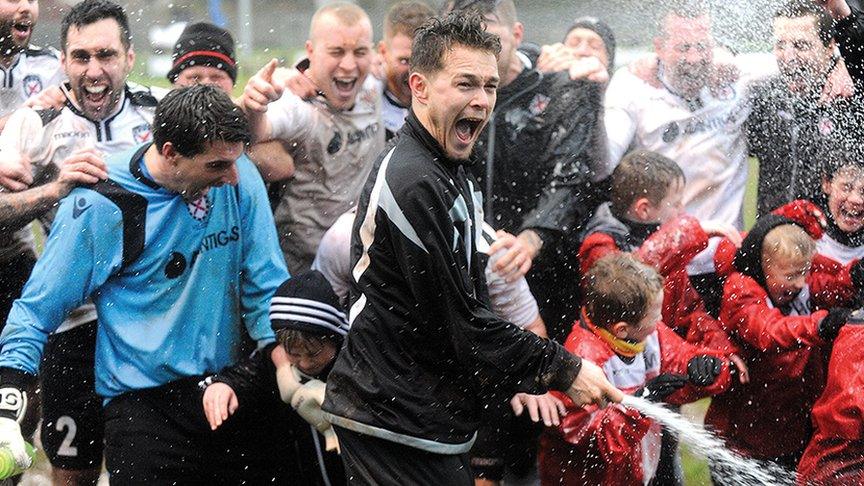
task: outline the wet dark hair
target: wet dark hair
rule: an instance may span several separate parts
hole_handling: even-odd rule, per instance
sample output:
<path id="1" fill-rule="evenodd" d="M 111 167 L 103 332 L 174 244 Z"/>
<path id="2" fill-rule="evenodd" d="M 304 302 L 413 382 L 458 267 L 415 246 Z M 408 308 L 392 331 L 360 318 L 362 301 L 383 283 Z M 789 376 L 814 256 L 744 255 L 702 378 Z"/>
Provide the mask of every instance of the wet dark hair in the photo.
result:
<path id="1" fill-rule="evenodd" d="M 710 12 L 704 2 L 699 0 L 667 0 L 664 4 L 657 21 L 656 32 L 659 37 L 666 37 L 666 21 L 671 14 L 685 19 L 694 19 L 706 15 L 710 15 Z"/>
<path id="2" fill-rule="evenodd" d="M 792 0 L 785 3 L 775 11 L 774 18 L 784 17 L 787 18 L 799 18 L 809 16 L 815 17 L 815 25 L 818 29 L 818 35 L 824 46 L 828 46 L 834 38 L 836 34 L 836 30 L 833 19 L 823 7 L 809 0 Z"/>
<path id="3" fill-rule="evenodd" d="M 822 165 L 822 175 L 824 179 L 829 181 L 833 179 L 837 172 L 846 168 L 855 168 L 860 170 L 864 170 L 864 158 L 861 150 L 842 150 L 838 149 L 826 155 Z"/>
<path id="4" fill-rule="evenodd" d="M 656 270 L 639 261 L 631 253 L 617 252 L 603 257 L 594 264 L 584 278 L 585 290 L 585 310 L 594 325 L 605 329 L 618 322 L 624 322 L 635 327 L 647 315 L 653 300 L 663 288 L 663 280 Z"/>
<path id="5" fill-rule="evenodd" d="M 643 197 L 647 198 L 652 204 L 657 205 L 665 198 L 673 184 L 679 180 L 685 180 L 685 176 L 681 168 L 672 160 L 658 153 L 645 150 L 635 150 L 626 155 L 612 173 L 611 202 L 613 212 L 620 215 L 625 214 L 635 201 Z"/>
<path id="6" fill-rule="evenodd" d="M 435 14 L 429 6 L 422 2 L 416 1 L 401 1 L 390 8 L 386 15 L 384 23 L 384 39 L 391 39 L 396 35 L 401 34 L 413 38 L 415 31 L 425 22 Z"/>
<path id="7" fill-rule="evenodd" d="M 208 85 L 197 85 L 170 91 L 157 106 L 152 126 L 153 141 L 160 151 L 166 142 L 171 142 L 179 154 L 185 157 L 193 157 L 206 151 L 207 145 L 219 141 L 230 143 L 250 143 L 251 137 L 249 126 L 244 113 L 234 104 L 229 96 L 218 88 Z"/>
<path id="8" fill-rule="evenodd" d="M 67 44 L 67 38 L 69 29 L 73 26 L 79 28 L 93 24 L 104 19 L 113 19 L 119 24 L 121 33 L 120 38 L 124 47 L 128 50 L 131 45 L 131 35 L 129 27 L 128 19 L 124 10 L 121 6 L 113 2 L 105 0 L 85 0 L 73 6 L 63 19 L 61 25 L 61 48 L 65 51 Z"/>
<path id="9" fill-rule="evenodd" d="M 285 328 L 277 331 L 276 336 L 277 342 L 287 351 L 296 347 L 302 347 L 311 352 L 316 352 L 322 348 L 328 342 L 333 343 L 337 348 L 341 347 L 342 338 L 336 334 L 328 335 L 323 335 L 297 329 Z"/>
<path id="10" fill-rule="evenodd" d="M 515 5 L 513 0 L 449 0 L 445 5 L 442 13 L 460 12 L 465 13 L 469 11 L 473 11 L 478 13 L 482 16 L 490 15 L 495 16 L 502 25 L 511 26 L 518 21 Z"/>
<path id="11" fill-rule="evenodd" d="M 444 56 L 453 46 L 458 45 L 469 48 L 493 53 L 497 58 L 501 50 L 500 40 L 496 35 L 485 32 L 482 16 L 476 13 L 467 14 L 454 12 L 444 17 L 434 17 L 422 25 L 415 33 L 410 61 L 411 71 L 429 74 L 440 71 L 443 67 Z"/>

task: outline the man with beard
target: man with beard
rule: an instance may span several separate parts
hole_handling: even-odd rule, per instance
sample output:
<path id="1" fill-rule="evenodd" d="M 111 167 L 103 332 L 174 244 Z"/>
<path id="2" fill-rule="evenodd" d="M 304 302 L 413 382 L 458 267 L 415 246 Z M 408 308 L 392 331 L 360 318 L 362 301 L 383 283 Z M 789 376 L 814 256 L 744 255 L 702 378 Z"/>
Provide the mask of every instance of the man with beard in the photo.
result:
<path id="1" fill-rule="evenodd" d="M 381 109 L 381 91 L 375 80 L 367 75 L 370 69 L 373 51 L 371 23 L 366 13 L 356 5 L 338 2 L 320 8 L 312 18 L 309 39 L 306 43 L 307 59 L 298 64 L 298 77 L 312 86 L 317 95 L 306 100 L 283 88 L 282 83 L 272 84 L 275 60 L 250 79 L 241 101 L 249 114 L 255 141 L 280 140 L 294 144 L 294 177 L 284 188 L 274 213 L 283 251 L 291 273 L 298 273 L 309 269 L 322 236 L 338 217 L 355 204 L 375 158 L 383 148 L 385 135 L 380 119 Z M 282 97 L 268 107 L 273 89 Z"/>
<path id="2" fill-rule="evenodd" d="M 453 14 L 444 19 L 431 19 L 415 34 L 411 60 L 412 108 L 393 148 L 381 155 L 364 188 L 352 237 L 354 287 L 350 334 L 329 377 L 323 411 L 338 435 L 348 476 L 355 484 L 474 484 L 467 456 L 474 440 L 480 401 L 478 390 L 494 386 L 502 390 L 541 393 L 548 389 L 564 390 L 580 404 L 620 399 L 622 394 L 608 384 L 597 367 L 565 352 L 558 344 L 521 330 L 495 316 L 489 309 L 484 275 L 484 240 L 481 235 L 482 198 L 466 168 L 472 149 L 494 106 L 498 81 L 496 57 L 501 49 L 497 37 L 484 31 L 479 15 Z"/>
<path id="3" fill-rule="evenodd" d="M 414 31 L 435 14 L 430 7 L 420 1 L 404 1 L 394 5 L 387 13 L 384 24 L 384 37 L 379 43 L 379 52 L 383 61 L 384 77 L 382 104 L 382 118 L 386 132 L 386 140 L 391 139 L 401 127 L 407 115 L 411 100 L 411 91 L 408 85 L 409 63 Z"/>
<path id="4" fill-rule="evenodd" d="M 858 78 L 853 97 L 827 100 L 821 95 L 830 74 L 841 59 L 836 54 L 838 29 L 853 22 L 854 17 L 845 0 L 833 0 L 826 2 L 839 21 L 835 28 L 835 20 L 824 7 L 808 0 L 793 0 L 780 7 L 773 19 L 774 51 L 780 73 L 757 84 L 753 88 L 753 110 L 747 122 L 747 133 L 751 153 L 759 158 L 758 214 L 764 215 L 785 203 L 802 198 L 817 201 L 821 200 L 821 183 L 823 164 L 835 153 L 847 152 L 861 154 L 857 147 L 861 140 L 861 124 L 864 113 L 863 82 Z M 851 54 L 853 63 L 849 70 L 854 73 L 855 59 L 860 57 L 860 38 L 840 52 L 845 56 Z"/>
<path id="5" fill-rule="evenodd" d="M 64 78 L 56 50 L 39 48 L 30 44 L 30 40 L 39 16 L 39 2 L 32 0 L 9 0 L 0 2 L 0 72 L 3 76 L 3 82 L 0 88 L 0 117 L 4 117 L 23 104 L 28 98 L 41 92 L 43 89 L 60 83 Z"/>
<path id="6" fill-rule="evenodd" d="M 13 113 L 0 137 L 0 172 L 16 176 L 6 188 L 16 192 L 0 192 L 0 224 L 9 229 L 19 228 L 37 217 L 48 223 L 54 218 L 52 208 L 77 185 L 94 183 L 107 176 L 102 154 L 112 154 L 151 140 L 150 126 L 156 101 L 148 89 L 125 83 L 136 59 L 131 44 L 127 16 L 119 5 L 103 0 L 87 0 L 74 6 L 63 20 L 61 28 L 61 62 L 68 81 L 61 86 L 66 102 L 62 109 L 37 110 L 22 108 Z M 61 327 L 48 338 L 42 368 L 43 409 L 42 442 L 54 469 L 55 479 L 66 484 L 96 484 L 101 469 L 103 436 L 101 399 L 94 392 L 94 353 L 97 324 L 94 306 L 89 303 L 72 311 Z M 76 210 L 83 212 L 89 207 L 85 204 Z"/>

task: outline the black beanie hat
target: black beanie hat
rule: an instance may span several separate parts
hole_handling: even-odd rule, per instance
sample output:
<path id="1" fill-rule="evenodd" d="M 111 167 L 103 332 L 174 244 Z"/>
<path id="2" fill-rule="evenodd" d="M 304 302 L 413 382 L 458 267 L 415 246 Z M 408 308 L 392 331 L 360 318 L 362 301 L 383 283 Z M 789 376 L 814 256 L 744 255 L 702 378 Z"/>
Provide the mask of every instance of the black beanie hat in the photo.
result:
<path id="1" fill-rule="evenodd" d="M 284 282 L 278 289 L 272 299 L 270 309 L 271 328 L 275 331 L 286 329 L 293 329 L 320 336 L 334 336 L 341 339 L 347 334 L 349 327 L 346 315 L 340 308 L 339 300 L 331 285 L 321 272 L 313 269 L 299 274 Z"/>
<path id="2" fill-rule="evenodd" d="M 172 57 L 173 65 L 166 77 L 173 83 L 181 71 L 193 65 L 201 65 L 214 67 L 223 70 L 231 77 L 232 81 L 236 82 L 237 73 L 234 42 L 233 38 L 228 31 L 212 24 L 202 22 L 188 25 L 184 30 L 175 45 Z"/>
<path id="3" fill-rule="evenodd" d="M 608 71 L 613 72 L 615 56 L 616 48 L 616 43 L 614 34 L 611 28 L 603 21 L 595 17 L 586 16 L 577 18 L 567 31 L 565 35 L 565 40 L 567 35 L 575 29 L 582 28 L 590 30 L 594 32 L 603 40 L 607 54 L 608 60 Z"/>
<path id="4" fill-rule="evenodd" d="M 775 214 L 768 214 L 758 219 L 746 236 L 742 242 L 741 246 L 737 251 L 734 260 L 734 266 L 737 271 L 756 280 L 763 287 L 767 286 L 766 279 L 762 265 L 762 251 L 763 241 L 770 231 L 777 227 L 782 225 L 791 224 L 803 227 L 801 224 L 791 219 Z"/>

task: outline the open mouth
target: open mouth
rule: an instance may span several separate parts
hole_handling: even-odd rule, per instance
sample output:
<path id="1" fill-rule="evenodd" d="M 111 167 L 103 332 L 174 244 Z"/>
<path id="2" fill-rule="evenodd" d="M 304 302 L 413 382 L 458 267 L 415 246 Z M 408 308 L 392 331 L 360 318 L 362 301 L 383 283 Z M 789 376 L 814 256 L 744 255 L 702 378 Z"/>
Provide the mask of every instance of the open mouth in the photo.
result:
<path id="1" fill-rule="evenodd" d="M 356 85 L 358 77 L 353 77 L 351 78 L 334 78 L 334 85 L 337 91 L 341 95 L 348 95 L 352 94 Z"/>
<path id="2" fill-rule="evenodd" d="M 83 88 L 84 97 L 87 102 L 94 104 L 100 104 L 104 102 L 110 94 L 110 90 L 107 85 L 90 85 Z"/>
<path id="3" fill-rule="evenodd" d="M 12 24 L 12 32 L 19 38 L 26 38 L 30 35 L 32 28 L 32 21 L 19 21 Z"/>
<path id="4" fill-rule="evenodd" d="M 842 220 L 849 225 L 857 225 L 864 224 L 864 209 L 853 210 L 845 208 L 840 208 L 839 215 Z"/>
<path id="5" fill-rule="evenodd" d="M 455 129 L 455 133 L 460 142 L 468 144 L 473 139 L 480 127 L 483 121 L 482 119 L 467 117 L 458 120 L 455 124 L 454 129 Z"/>

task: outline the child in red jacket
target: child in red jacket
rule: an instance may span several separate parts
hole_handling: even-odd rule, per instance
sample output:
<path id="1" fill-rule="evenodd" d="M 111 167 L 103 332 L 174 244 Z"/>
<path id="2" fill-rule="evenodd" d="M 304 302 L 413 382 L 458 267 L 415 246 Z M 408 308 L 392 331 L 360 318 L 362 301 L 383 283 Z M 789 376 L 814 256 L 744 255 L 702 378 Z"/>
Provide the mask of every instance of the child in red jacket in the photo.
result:
<path id="1" fill-rule="evenodd" d="M 775 214 L 760 218 L 744 240 L 731 263 L 718 261 L 725 252 L 718 250 L 717 271 L 731 266 L 734 270 L 726 279 L 720 319 L 747 362 L 750 374 L 750 384 L 734 384 L 728 392 L 713 398 L 705 422 L 725 436 L 730 446 L 746 455 L 775 462 L 794 469 L 810 437 L 810 411 L 825 382 L 824 347 L 830 344 L 849 312 L 841 306 L 850 304 L 845 298 L 853 291 L 836 292 L 837 287 L 852 286 L 853 265 L 844 267 L 831 278 L 826 274 L 814 279 L 810 269 L 815 255 L 815 238 L 821 236 L 821 226 L 813 221 L 814 216 L 809 203 L 796 201 L 781 208 L 778 212 L 792 216 L 795 220 Z"/>
<path id="2" fill-rule="evenodd" d="M 798 483 L 810 485 L 843 485 L 864 483 L 864 392 L 864 374 L 860 371 L 864 363 L 864 325 L 864 310 L 859 310 L 851 315 L 846 326 L 841 329 L 835 340 L 828 368 L 827 385 L 812 410 L 813 435 L 798 466 Z"/>
<path id="3" fill-rule="evenodd" d="M 817 242 L 817 253 L 843 265 L 864 257 L 864 162 L 842 156 L 836 161 L 827 164 L 822 183 L 824 199 L 819 203 L 827 217 L 827 224 L 823 235 Z"/>
<path id="4" fill-rule="evenodd" d="M 565 344 L 566 349 L 601 366 L 612 383 L 626 393 L 638 394 L 652 400 L 680 404 L 721 392 L 729 386 L 732 366 L 723 353 L 689 344 L 660 322 L 663 297 L 662 279 L 657 272 L 626 253 L 615 253 L 597 261 L 585 277 L 585 305 Z M 601 408 L 595 407 L 579 408 L 563 395 L 559 395 L 569 411 L 558 427 L 545 429 L 541 438 L 540 453 L 540 475 L 543 484 L 588 485 L 613 485 L 646 483 L 652 479 L 658 464 L 661 441 L 661 426 L 638 412 L 616 404 Z"/>
<path id="5" fill-rule="evenodd" d="M 717 236 L 740 242 L 739 232 L 730 225 L 703 222 L 683 213 L 682 195 L 685 182 L 684 174 L 674 161 L 654 152 L 637 150 L 624 157 L 612 174 L 611 201 L 600 206 L 587 224 L 579 254 L 582 275 L 586 274 L 598 259 L 613 252 L 633 252 L 641 261 L 654 267 L 664 279 L 663 322 L 690 342 L 703 344 L 723 351 L 734 352 L 734 347 L 727 338 L 720 325 L 706 310 L 701 296 L 691 284 L 685 268 L 692 258 L 708 247 L 709 238 Z"/>

